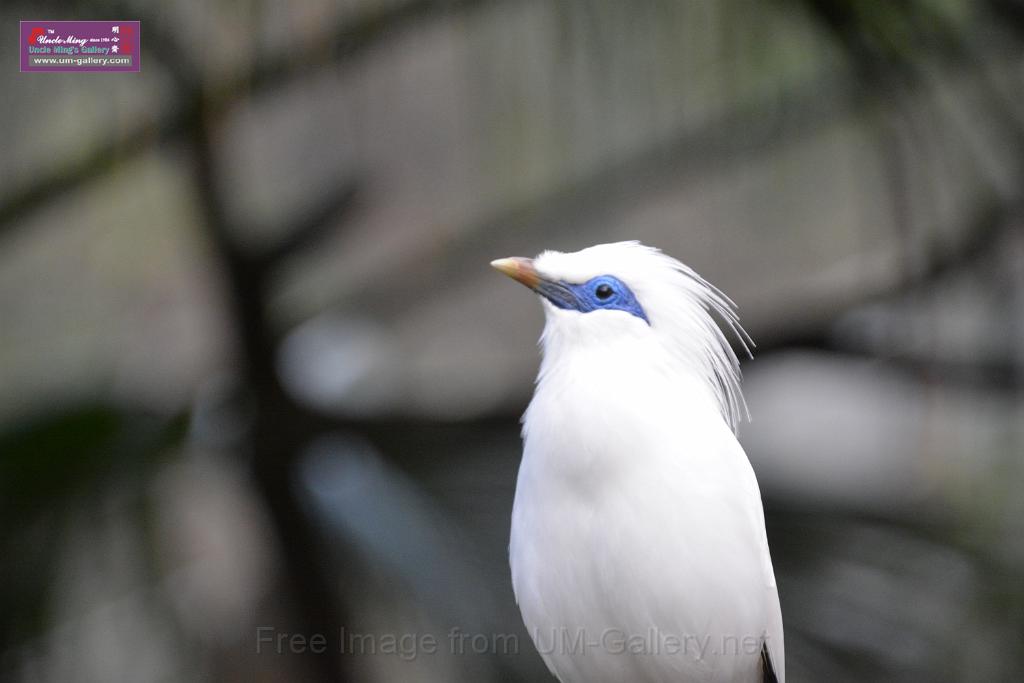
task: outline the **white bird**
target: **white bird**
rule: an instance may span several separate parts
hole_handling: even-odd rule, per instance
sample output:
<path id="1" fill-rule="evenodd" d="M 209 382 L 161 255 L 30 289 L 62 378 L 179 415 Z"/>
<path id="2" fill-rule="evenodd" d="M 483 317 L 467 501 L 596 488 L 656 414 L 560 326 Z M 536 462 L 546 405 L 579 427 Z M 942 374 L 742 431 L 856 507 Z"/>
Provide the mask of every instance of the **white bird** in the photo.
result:
<path id="1" fill-rule="evenodd" d="M 738 359 L 710 313 L 717 313 L 747 345 L 732 302 L 687 266 L 655 249 L 633 241 L 595 246 L 575 253 L 545 252 L 533 260 L 518 257 L 495 260 L 491 265 L 541 295 L 546 321 L 541 340 L 543 357 L 533 397 L 523 417 L 524 452 L 519 471 L 512 515 L 510 558 L 513 587 L 527 630 L 552 673 L 563 683 L 667 681 L 785 681 L 782 619 L 756 477 L 734 431 L 746 407 L 741 394 Z"/>

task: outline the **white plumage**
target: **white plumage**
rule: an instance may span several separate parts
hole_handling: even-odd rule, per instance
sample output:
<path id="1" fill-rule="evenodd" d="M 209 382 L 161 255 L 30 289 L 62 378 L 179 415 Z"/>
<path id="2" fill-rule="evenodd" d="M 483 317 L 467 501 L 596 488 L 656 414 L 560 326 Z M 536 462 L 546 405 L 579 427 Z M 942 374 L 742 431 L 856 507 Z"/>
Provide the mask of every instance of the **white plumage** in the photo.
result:
<path id="1" fill-rule="evenodd" d="M 745 340 L 731 302 L 692 270 L 657 250 L 632 242 L 599 245 L 574 253 L 545 252 L 536 259 L 504 259 L 492 265 L 542 294 L 546 322 L 541 340 L 543 357 L 534 395 L 523 419 L 524 450 L 513 507 L 510 552 L 513 585 L 526 627 L 551 671 L 564 683 L 667 681 L 766 681 L 765 661 L 769 658 L 779 681 L 785 680 L 782 620 L 765 531 L 762 505 L 756 478 L 733 430 L 746 408 L 740 392 L 738 360 L 709 312 L 714 311 Z"/>

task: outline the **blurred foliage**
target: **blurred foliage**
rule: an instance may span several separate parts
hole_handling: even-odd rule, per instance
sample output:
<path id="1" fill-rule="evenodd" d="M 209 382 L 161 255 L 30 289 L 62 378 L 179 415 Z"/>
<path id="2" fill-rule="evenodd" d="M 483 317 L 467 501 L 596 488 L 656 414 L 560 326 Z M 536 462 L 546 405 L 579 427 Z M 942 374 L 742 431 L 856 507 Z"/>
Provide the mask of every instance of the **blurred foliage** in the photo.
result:
<path id="1" fill-rule="evenodd" d="M 121 499 L 142 500 L 157 467 L 180 446 L 186 435 L 187 417 L 182 415 L 170 419 L 102 403 L 90 403 L 42 414 L 15 423 L 0 434 L 0 555 L 5 559 L 4 589 L 0 594 L 0 642 L 6 645 L 37 635 L 48 626 L 48 593 L 60 563 L 63 541 L 71 522 L 96 516 L 112 494 Z"/>

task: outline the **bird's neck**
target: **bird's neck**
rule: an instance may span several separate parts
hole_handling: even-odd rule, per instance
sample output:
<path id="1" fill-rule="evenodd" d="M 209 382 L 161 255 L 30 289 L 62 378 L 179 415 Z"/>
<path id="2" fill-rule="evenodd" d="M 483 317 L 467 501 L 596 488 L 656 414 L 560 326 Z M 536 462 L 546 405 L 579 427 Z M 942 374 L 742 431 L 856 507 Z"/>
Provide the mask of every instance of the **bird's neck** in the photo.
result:
<path id="1" fill-rule="evenodd" d="M 547 392 L 585 402 L 605 398 L 619 403 L 640 406 L 652 401 L 679 400 L 703 413 L 702 407 L 715 412 L 719 410 L 719 398 L 715 387 L 708 381 L 706 369 L 694 356 L 652 335 L 621 335 L 594 343 L 583 335 L 566 334 L 563 329 L 552 332 L 546 331 L 543 341 L 543 355 L 537 382 L 537 392 Z"/>
<path id="2" fill-rule="evenodd" d="M 723 420 L 733 429 L 746 412 L 741 390 L 738 363 L 735 355 L 715 323 L 703 309 L 662 319 L 655 328 L 632 316 L 621 315 L 598 318 L 601 312 L 584 315 L 559 311 L 548 305 L 545 329 L 542 337 L 543 355 L 539 383 L 544 383 L 547 378 L 575 373 L 577 379 L 587 379 L 592 376 L 607 377 L 610 386 L 631 376 L 641 377 L 653 384 L 667 380 L 677 387 L 676 393 L 686 392 L 699 404 L 699 398 L 709 396 Z"/>
<path id="3" fill-rule="evenodd" d="M 669 461 L 689 449 L 685 442 L 692 436 L 703 434 L 710 426 L 727 433 L 714 393 L 697 371 L 655 346 L 628 344 L 625 349 L 613 342 L 603 347 L 587 346 L 546 353 L 535 393 L 524 418 L 525 458 L 531 461 L 524 471 L 538 492 L 549 490 L 560 496 L 569 490 L 578 493 L 578 500 L 600 500 L 627 480 L 639 476 L 654 476 L 676 466 Z M 663 446 L 671 441 L 674 449 L 666 450 Z"/>

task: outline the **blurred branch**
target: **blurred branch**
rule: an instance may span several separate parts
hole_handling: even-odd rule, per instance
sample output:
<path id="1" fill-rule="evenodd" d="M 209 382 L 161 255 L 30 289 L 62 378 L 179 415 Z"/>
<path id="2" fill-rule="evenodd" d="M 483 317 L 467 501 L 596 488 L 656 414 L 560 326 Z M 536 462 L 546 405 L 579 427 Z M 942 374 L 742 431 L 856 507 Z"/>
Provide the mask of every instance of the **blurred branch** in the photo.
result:
<path id="1" fill-rule="evenodd" d="M 79 156 L 23 187 L 17 188 L 0 199 L 0 234 L 12 228 L 25 216 L 60 197 L 101 178 L 126 161 L 152 149 L 155 144 L 178 135 L 185 129 L 184 124 L 186 117 L 180 115 L 172 121 L 154 126 L 147 122 L 125 135 L 114 135 L 85 154 Z"/>
<path id="2" fill-rule="evenodd" d="M 375 316 L 396 317 L 421 300 L 411 291 L 440 290 L 450 286 L 465 270 L 459 264 L 480 263 L 483 268 L 495 255 L 495 239 L 509 239 L 511 247 L 542 235 L 550 245 L 562 234 L 571 234 L 578 226 L 607 215 L 617 207 L 670 181 L 675 183 L 692 175 L 711 173 L 807 137 L 832 124 L 841 116 L 855 113 L 874 100 L 851 98 L 843 81 L 831 76 L 749 103 L 703 125 L 679 132 L 674 138 L 659 140 L 610 164 L 556 186 L 549 191 L 500 210 L 496 214 L 449 232 L 443 251 L 433 250 L 434 243 L 424 245 L 431 253 L 408 252 L 403 261 L 392 266 L 404 273 L 403 278 L 376 282 L 371 290 L 360 290 L 358 301 L 343 294 L 332 305 L 342 308 L 362 308 L 373 311 Z M 303 318 L 312 311 L 297 311 Z"/>
<path id="3" fill-rule="evenodd" d="M 911 295 L 932 286 L 943 279 L 968 269 L 983 270 L 985 260 L 993 256 L 1005 237 L 1024 223 L 1024 197 L 1015 201 L 1007 202 L 997 198 L 990 199 L 970 218 L 959 243 L 950 248 L 933 251 L 921 270 L 901 272 L 901 276 L 892 281 L 879 282 L 876 287 L 836 303 L 837 311 L 799 326 L 788 322 L 771 335 L 758 338 L 758 356 L 790 348 L 814 348 L 845 353 L 860 353 L 859 348 L 837 347 L 831 328 L 832 323 L 845 312 L 901 293 Z M 937 375 L 951 381 L 962 379 L 972 382 L 982 381 L 988 387 L 1014 389 L 1020 369 L 1014 359 L 984 361 L 976 358 L 964 363 L 956 363 L 888 354 L 886 360 L 900 365 L 912 371 Z"/>
<path id="4" fill-rule="evenodd" d="M 274 266 L 298 251 L 312 247 L 326 235 L 341 219 L 345 217 L 356 207 L 358 182 L 350 181 L 338 190 L 332 192 L 304 214 L 290 222 L 286 228 L 273 233 L 286 235 L 277 242 L 259 253 L 255 258 L 259 267 L 266 268 Z"/>
<path id="5" fill-rule="evenodd" d="M 328 555 L 297 498 L 292 464 L 305 445 L 309 436 L 300 410 L 283 391 L 276 376 L 273 343 L 264 314 L 266 291 L 265 273 L 233 239 L 238 227 L 233 225 L 223 202 L 215 141 L 217 112 L 201 108 L 198 123 L 191 134 L 195 187 L 215 254 L 224 265 L 229 309 L 235 326 L 243 370 L 241 376 L 245 400 L 252 410 L 251 425 L 240 440 L 240 449 L 250 460 L 256 485 L 269 511 L 285 571 L 296 631 L 303 633 L 334 633 L 346 623 L 332 586 L 332 570 L 326 565 Z M 326 682 L 346 679 L 346 663 L 340 651 L 333 649 L 327 653 L 306 659 L 315 669 L 317 679 Z"/>
<path id="6" fill-rule="evenodd" d="M 884 21 L 873 21 L 871 11 L 851 1 L 799 0 L 832 34 L 850 56 L 851 75 L 831 74 L 824 78 L 734 110 L 704 126 L 680 132 L 674 139 L 658 142 L 627 157 L 474 224 L 451 231 L 444 252 L 410 253 L 401 267 L 408 277 L 388 283 L 375 282 L 371 292 L 362 291 L 358 301 L 342 297 L 332 303 L 341 308 L 364 308 L 387 316 L 400 315 L 414 300 L 407 288 L 451 286 L 455 263 L 488 262 L 500 245 L 480 238 L 484 235 L 515 235 L 517 245 L 537 234 L 555 240 L 560 232 L 601 216 L 669 178 L 676 181 L 690 172 L 706 173 L 807 137 L 849 114 L 870 114 L 877 120 L 883 134 L 880 144 L 889 178 L 895 220 L 907 236 L 911 209 L 906 199 L 909 165 L 901 150 L 889 149 L 900 141 L 896 126 L 901 115 L 907 134 L 913 133 L 914 119 L 905 112 L 907 97 L 925 90 L 929 84 L 920 62 L 961 70 L 984 87 L 984 95 L 1014 149 L 1024 150 L 1024 128 L 1000 96 L 983 63 L 973 55 L 968 39 L 959 37 L 941 18 L 914 2 L 899 3 L 891 9 L 901 27 L 910 32 L 906 46 L 887 33 Z M 908 278 L 928 278 L 928 255 L 906 269 Z M 1024 154 L 1013 153 L 1011 157 L 1024 159 Z"/>
<path id="7" fill-rule="evenodd" d="M 955 26 L 931 4 L 917 0 L 872 4 L 848 0 L 799 0 L 811 18 L 825 30 L 845 52 L 856 76 L 856 84 L 862 91 L 876 89 L 896 98 L 904 97 L 911 89 L 935 85 L 932 71 L 937 65 L 948 69 L 968 67 L 973 81 L 980 87 L 977 93 L 987 104 L 985 110 L 1001 129 L 1004 139 L 1010 142 L 1010 158 L 1020 171 L 1024 166 L 1024 121 L 992 76 L 988 63 L 980 49 L 1000 44 L 996 25 L 1008 10 L 993 6 L 993 17 L 979 12 L 972 27 Z M 1022 53 L 1020 41 L 1009 42 L 1016 58 Z"/>
<path id="8" fill-rule="evenodd" d="M 354 17 L 346 17 L 319 38 L 315 37 L 298 46 L 290 46 L 281 52 L 261 59 L 252 70 L 226 79 L 212 88 L 225 99 L 232 100 L 273 88 L 322 66 L 347 64 L 382 42 L 399 37 L 402 32 L 425 21 L 448 15 L 463 13 L 484 5 L 508 0 L 406 0 L 363 9 Z"/>
<path id="9" fill-rule="evenodd" d="M 988 6 L 996 17 L 1000 19 L 1013 31 L 1017 34 L 1019 38 L 1024 38 L 1024 3 L 1019 0 L 988 0 Z"/>
<path id="10" fill-rule="evenodd" d="M 306 53 L 294 51 L 261 62 L 250 72 L 217 84 L 198 84 L 186 95 L 187 109 L 164 126 L 175 134 L 186 132 L 193 156 L 195 188 L 215 255 L 224 266 L 226 294 L 241 362 L 244 399 L 252 411 L 251 425 L 242 438 L 240 448 L 250 460 L 255 484 L 268 509 L 283 562 L 298 633 L 333 633 L 348 623 L 333 584 L 347 575 L 329 562 L 331 557 L 297 496 L 294 465 L 320 421 L 297 404 L 283 391 L 276 373 L 275 340 L 266 316 L 268 270 L 291 254 L 323 237 L 355 205 L 356 182 L 349 183 L 282 230 L 286 237 L 265 251 L 251 255 L 236 239 L 243 231 L 233 220 L 224 200 L 224 184 L 218 159 L 216 135 L 229 105 L 307 73 L 315 64 L 347 62 L 378 41 L 394 36 L 397 29 L 444 10 L 465 9 L 479 2 L 420 2 L 403 3 L 386 10 L 375 10 L 345 24 L 334 33 L 325 63 L 323 45 L 314 40 Z M 352 668 L 340 650 L 307 659 L 314 667 L 317 679 L 325 682 L 348 678 Z"/>
<path id="11" fill-rule="evenodd" d="M 104 176 L 122 163 L 151 150 L 155 144 L 179 139 L 192 128 L 201 103 L 215 103 L 215 110 L 224 111 L 227 105 L 255 96 L 297 79 L 308 77 L 314 69 L 327 66 L 345 67 L 373 47 L 398 37 L 411 26 L 446 15 L 467 12 L 485 4 L 508 0 L 408 0 L 360 11 L 356 16 L 346 17 L 321 37 L 302 42 L 261 59 L 246 71 L 211 82 L 200 82 L 198 74 L 171 69 L 180 90 L 178 104 L 166 115 L 142 123 L 126 134 L 113 136 L 73 161 L 42 174 L 31 182 L 0 197 L 0 234 L 13 228 L 19 220 L 46 204 Z M 157 44 L 148 47 L 171 51 L 175 42 L 169 35 L 161 34 Z M 187 50 L 171 53 L 161 59 L 163 64 L 174 65 L 179 54 L 188 54 Z"/>

